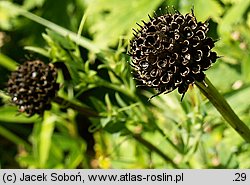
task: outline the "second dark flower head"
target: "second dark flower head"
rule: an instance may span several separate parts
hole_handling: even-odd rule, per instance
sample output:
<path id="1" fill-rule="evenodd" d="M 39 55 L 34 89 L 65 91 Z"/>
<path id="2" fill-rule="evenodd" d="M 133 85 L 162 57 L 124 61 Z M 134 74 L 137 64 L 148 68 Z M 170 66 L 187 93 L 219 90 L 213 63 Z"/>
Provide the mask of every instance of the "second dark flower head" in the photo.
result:
<path id="1" fill-rule="evenodd" d="M 218 58 L 216 52 L 210 51 L 214 46 L 214 42 L 211 38 L 207 36 L 208 29 L 208 23 L 197 22 L 193 12 L 182 15 L 180 12 L 176 11 L 173 13 L 169 13 L 159 16 L 153 18 L 149 16 L 150 20 L 148 23 L 143 21 L 144 25 L 137 31 L 135 31 L 134 36 L 130 43 L 130 54 L 132 58 L 131 64 L 134 71 L 135 78 L 144 86 L 155 88 L 158 92 L 158 94 L 170 92 L 177 89 L 179 93 L 184 95 L 188 88 L 188 86 L 196 81 L 202 82 L 205 77 L 204 71 L 208 69 L 216 60 Z"/>
<path id="2" fill-rule="evenodd" d="M 45 110 L 50 109 L 51 105 L 51 100 L 55 97 L 57 92 L 59 89 L 59 84 L 56 82 L 57 78 L 57 71 L 52 63 L 47 65 L 43 62 L 39 60 L 33 61 L 27 61 L 23 64 L 19 66 L 17 70 L 12 72 L 8 82 L 8 86 L 7 90 L 9 94 L 12 98 L 12 102 L 17 105 L 20 112 L 26 112 L 30 116 L 37 114 L 43 114 Z"/>

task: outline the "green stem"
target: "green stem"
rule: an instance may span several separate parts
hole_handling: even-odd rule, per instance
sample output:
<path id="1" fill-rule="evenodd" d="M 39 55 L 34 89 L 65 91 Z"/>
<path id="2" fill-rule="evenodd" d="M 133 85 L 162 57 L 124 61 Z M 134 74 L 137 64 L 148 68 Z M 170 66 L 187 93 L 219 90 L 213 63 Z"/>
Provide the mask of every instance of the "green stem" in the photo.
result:
<path id="1" fill-rule="evenodd" d="M 22 145 L 23 146 L 27 149 L 29 149 L 27 150 L 31 149 L 30 143 L 29 145 L 25 140 L 24 140 L 18 136 L 14 134 L 5 128 L 1 126 L 0 127 L 0 135 L 1 135 L 14 143 L 18 145 Z"/>
<path id="2" fill-rule="evenodd" d="M 88 117 L 100 117 L 100 115 L 98 113 L 91 109 L 87 107 L 84 107 L 80 105 L 74 103 L 60 97 L 56 97 L 56 98 L 52 100 L 60 105 L 64 105 L 64 106 L 72 108 L 72 109 L 77 111 L 81 114 Z"/>
<path id="3" fill-rule="evenodd" d="M 173 160 L 159 149 L 151 143 L 143 138 L 140 134 L 135 134 L 131 132 L 132 137 L 143 145 L 150 150 L 156 153 L 160 156 L 167 162 L 171 164 L 175 169 L 178 169 L 179 168 L 176 163 L 173 162 Z"/>
<path id="4" fill-rule="evenodd" d="M 245 125 L 247 124 L 243 123 L 232 109 L 225 99 L 217 90 L 208 79 L 209 78 L 205 78 L 205 83 L 199 82 L 195 82 L 195 83 L 200 90 L 210 101 L 220 113 L 223 117 L 230 125 L 246 142 L 250 143 L 250 129 Z"/>
<path id="5" fill-rule="evenodd" d="M 126 95 L 134 100 L 138 100 L 134 93 L 133 93 L 126 88 L 122 85 L 113 84 L 101 79 L 100 79 L 96 82 L 97 86 L 100 86 L 115 90 L 116 91 L 123 93 L 125 95 Z"/>
<path id="6" fill-rule="evenodd" d="M 65 37 L 67 37 L 67 36 L 73 41 L 83 47 L 95 53 L 99 53 L 100 52 L 100 48 L 95 45 L 92 41 L 86 38 L 79 36 L 79 35 L 56 24 L 43 18 L 36 15 L 26 10 L 19 6 L 14 4 L 10 4 L 12 9 L 12 11 L 16 11 L 17 12 L 21 15 L 27 18 L 44 26 L 52 30 Z"/>
<path id="7" fill-rule="evenodd" d="M 0 65 L 11 71 L 15 70 L 17 68 L 18 64 L 13 60 L 7 56 L 1 53 L 0 54 Z"/>

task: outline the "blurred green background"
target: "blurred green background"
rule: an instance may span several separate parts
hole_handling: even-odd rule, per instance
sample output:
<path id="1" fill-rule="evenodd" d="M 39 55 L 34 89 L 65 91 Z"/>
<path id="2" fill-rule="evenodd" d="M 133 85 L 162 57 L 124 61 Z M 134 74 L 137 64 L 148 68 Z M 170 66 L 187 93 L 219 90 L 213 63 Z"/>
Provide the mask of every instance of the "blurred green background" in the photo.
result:
<path id="1" fill-rule="evenodd" d="M 138 29 L 136 22 L 143 20 L 148 21 L 148 14 L 162 14 L 167 6 L 173 6 L 184 14 L 190 12 L 193 6 L 197 20 L 202 21 L 209 19 L 209 35 L 214 39 L 218 40 L 214 49 L 221 57 L 206 73 L 209 79 L 225 97 L 243 121 L 250 127 L 250 51 L 250 0 L 107 0 L 0 0 L 0 162 L 0 168 L 198 168 L 250 168 L 250 146 L 232 129 L 228 125 L 195 86 L 190 87 L 183 101 L 177 92 L 159 96 L 148 101 L 149 97 L 156 93 L 153 89 L 135 88 L 136 83 L 132 78 L 127 55 L 129 41 L 132 37 L 132 28 Z M 10 99 L 6 93 L 6 83 L 11 72 L 16 69 L 17 64 L 29 60 L 41 59 L 47 62 L 62 61 L 68 70 L 60 70 L 58 80 L 62 86 L 58 95 L 68 101 L 81 106 L 87 106 L 101 114 L 101 118 L 88 117 L 71 108 L 53 103 L 51 111 L 46 111 L 43 117 L 36 116 L 28 117 L 19 113 L 16 107 L 11 104 Z"/>

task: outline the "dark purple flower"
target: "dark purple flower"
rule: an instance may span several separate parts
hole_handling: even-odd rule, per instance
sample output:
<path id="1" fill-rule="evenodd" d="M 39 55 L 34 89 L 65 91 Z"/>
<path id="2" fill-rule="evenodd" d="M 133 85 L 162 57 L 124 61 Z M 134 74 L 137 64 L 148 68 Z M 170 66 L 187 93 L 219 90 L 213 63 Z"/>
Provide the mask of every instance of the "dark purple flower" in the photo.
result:
<path id="1" fill-rule="evenodd" d="M 55 97 L 57 92 L 59 88 L 59 84 L 56 82 L 57 76 L 57 71 L 52 64 L 48 64 L 48 65 L 43 62 L 39 60 L 33 61 L 27 61 L 23 64 L 19 66 L 17 70 L 12 72 L 10 77 L 8 81 L 8 86 L 7 90 L 9 94 L 12 98 L 12 102 L 18 106 L 20 112 L 26 112 L 30 116 L 36 114 L 42 114 L 46 110 L 50 109 L 51 105 L 51 99 Z"/>
<path id="2" fill-rule="evenodd" d="M 196 81 L 202 82 L 205 77 L 204 71 L 206 71 L 216 60 L 218 58 L 216 52 L 210 51 L 214 46 L 215 41 L 207 36 L 208 29 L 208 22 L 197 22 L 193 12 L 183 15 L 179 12 L 175 10 L 175 13 L 168 13 L 164 15 L 153 17 L 153 18 L 149 16 L 150 20 L 149 22 L 143 22 L 143 26 L 139 25 L 140 29 L 134 32 L 134 37 L 130 43 L 130 50 L 129 54 L 131 55 L 132 59 L 131 65 L 134 71 L 135 78 L 144 86 L 155 88 L 158 92 L 156 95 L 166 92 L 167 93 L 177 89 L 180 94 L 184 95 L 188 89 L 188 86 Z"/>

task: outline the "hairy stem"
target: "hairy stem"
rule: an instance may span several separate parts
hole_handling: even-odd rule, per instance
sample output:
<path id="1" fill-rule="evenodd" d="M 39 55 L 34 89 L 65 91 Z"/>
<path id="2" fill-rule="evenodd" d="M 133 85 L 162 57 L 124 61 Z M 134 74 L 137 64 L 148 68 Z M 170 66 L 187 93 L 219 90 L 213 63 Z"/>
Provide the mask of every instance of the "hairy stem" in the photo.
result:
<path id="1" fill-rule="evenodd" d="M 246 142 L 250 143 L 250 130 L 246 124 L 239 119 L 239 118 L 230 106 L 225 99 L 217 90 L 213 85 L 208 79 L 209 78 L 205 78 L 205 82 L 195 82 L 195 83 L 202 93 L 206 96 L 219 112 L 223 117 L 230 125 Z"/>

